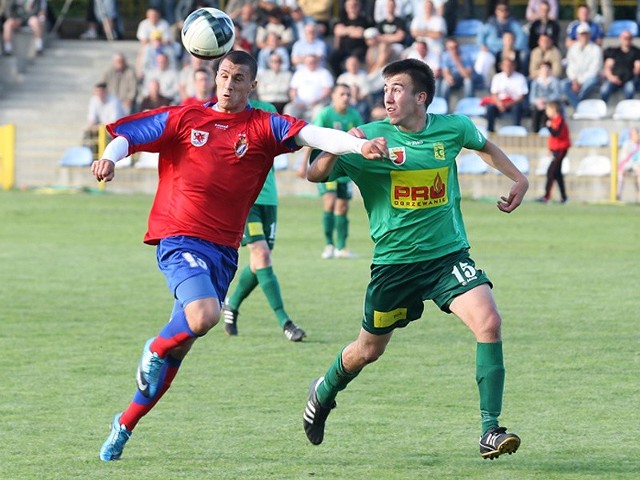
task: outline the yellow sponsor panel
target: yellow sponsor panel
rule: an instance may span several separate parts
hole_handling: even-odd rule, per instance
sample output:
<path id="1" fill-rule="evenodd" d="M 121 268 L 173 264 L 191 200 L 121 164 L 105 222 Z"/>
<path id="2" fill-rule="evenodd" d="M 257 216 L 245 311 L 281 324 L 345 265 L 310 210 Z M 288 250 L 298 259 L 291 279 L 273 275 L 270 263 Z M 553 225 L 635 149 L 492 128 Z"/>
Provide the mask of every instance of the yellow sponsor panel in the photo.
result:
<path id="1" fill-rule="evenodd" d="M 395 208 L 406 209 L 417 209 L 430 208 L 442 205 L 448 203 L 447 187 L 449 170 L 446 166 L 442 168 L 421 170 L 399 171 L 391 171 L 391 187 L 390 191 L 392 204 Z"/>
<path id="2" fill-rule="evenodd" d="M 389 327 L 393 325 L 399 321 L 406 320 L 407 316 L 407 308 L 398 308 L 388 312 L 384 312 L 374 311 L 374 327 L 379 328 L 384 328 Z"/>
<path id="3" fill-rule="evenodd" d="M 248 225 L 249 235 L 251 236 L 255 236 L 262 235 L 264 232 L 262 223 L 258 222 L 249 222 Z"/>

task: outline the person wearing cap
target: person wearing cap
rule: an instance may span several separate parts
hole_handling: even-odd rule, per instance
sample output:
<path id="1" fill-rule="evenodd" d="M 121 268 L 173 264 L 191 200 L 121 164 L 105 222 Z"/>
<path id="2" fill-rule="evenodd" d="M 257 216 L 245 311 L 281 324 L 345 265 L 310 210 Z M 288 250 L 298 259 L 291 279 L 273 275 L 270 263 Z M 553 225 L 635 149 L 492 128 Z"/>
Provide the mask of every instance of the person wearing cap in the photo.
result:
<path id="1" fill-rule="evenodd" d="M 573 21 L 567 26 L 565 42 L 565 46 L 568 50 L 572 45 L 578 41 L 578 29 L 581 24 L 588 24 L 590 31 L 590 40 L 598 45 L 602 45 L 605 34 L 603 27 L 598 23 L 591 19 L 591 10 L 585 3 L 578 6 L 576 13 L 576 20 Z"/>
<path id="2" fill-rule="evenodd" d="M 580 101 L 588 97 L 591 92 L 598 87 L 600 72 L 603 62 L 603 55 L 602 48 L 591 40 L 591 29 L 588 23 L 584 22 L 578 26 L 576 30 L 578 41 L 572 44 L 568 50 L 566 56 L 566 73 L 567 77 L 563 82 L 563 89 L 566 96 L 571 105 L 575 108 Z"/>

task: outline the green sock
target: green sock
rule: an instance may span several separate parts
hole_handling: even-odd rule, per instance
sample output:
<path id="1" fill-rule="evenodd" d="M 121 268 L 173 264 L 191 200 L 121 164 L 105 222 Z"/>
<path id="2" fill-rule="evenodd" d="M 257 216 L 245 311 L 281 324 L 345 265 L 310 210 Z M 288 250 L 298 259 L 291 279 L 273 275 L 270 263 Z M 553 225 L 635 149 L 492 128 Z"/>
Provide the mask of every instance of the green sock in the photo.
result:
<path id="1" fill-rule="evenodd" d="M 336 358 L 334 362 L 325 374 L 324 381 L 320 383 L 316 391 L 318 400 L 321 405 L 328 406 L 334 401 L 339 391 L 344 390 L 350 381 L 357 377 L 360 371 L 350 373 L 345 371 L 342 361 L 342 350 Z"/>
<path id="2" fill-rule="evenodd" d="M 490 428 L 499 427 L 498 418 L 501 413 L 505 379 L 505 370 L 503 360 L 502 341 L 492 343 L 477 343 L 476 362 L 476 381 L 478 385 L 480 400 L 480 406 L 482 425 L 482 434 L 486 433 Z"/>
<path id="3" fill-rule="evenodd" d="M 329 245 L 333 245 L 334 241 L 333 240 L 333 234 L 335 225 L 335 221 L 333 212 L 323 211 L 323 226 L 326 244 Z"/>
<path id="4" fill-rule="evenodd" d="M 282 328 L 289 318 L 284 309 L 279 282 L 271 266 L 265 268 L 256 270 L 256 274 L 257 280 L 277 318 L 278 322 Z"/>
<path id="5" fill-rule="evenodd" d="M 238 310 L 241 304 L 250 294 L 258 284 L 258 279 L 249 266 L 247 265 L 241 272 L 238 278 L 238 282 L 235 291 L 229 298 L 227 304 L 232 310 Z"/>
<path id="6" fill-rule="evenodd" d="M 349 225 L 348 219 L 346 215 L 335 215 L 336 241 L 336 248 L 340 250 L 345 248 L 348 235 Z"/>

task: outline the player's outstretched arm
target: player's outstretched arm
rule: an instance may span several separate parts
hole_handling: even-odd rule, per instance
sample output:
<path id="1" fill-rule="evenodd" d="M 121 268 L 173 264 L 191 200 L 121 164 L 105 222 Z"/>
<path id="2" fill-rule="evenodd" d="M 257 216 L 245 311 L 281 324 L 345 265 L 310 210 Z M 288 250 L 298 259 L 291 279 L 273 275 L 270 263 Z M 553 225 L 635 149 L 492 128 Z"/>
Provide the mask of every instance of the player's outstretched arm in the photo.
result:
<path id="1" fill-rule="evenodd" d="M 528 189 L 529 185 L 527 177 L 521 172 L 518 169 L 498 146 L 491 141 L 487 140 L 483 149 L 478 151 L 481 157 L 486 163 L 499 171 L 512 180 L 514 183 L 511 188 L 508 196 L 501 196 L 497 204 L 498 209 L 505 213 L 509 213 L 516 209 L 521 203 Z"/>
<path id="2" fill-rule="evenodd" d="M 297 145 L 305 146 L 309 146 L 332 153 L 336 155 L 351 153 L 361 154 L 368 159 L 379 159 L 388 157 L 388 149 L 386 140 L 383 136 L 370 140 L 358 138 L 342 131 L 313 125 L 305 125 L 295 137 Z"/>
<path id="3" fill-rule="evenodd" d="M 91 168 L 92 173 L 98 181 L 103 181 L 107 182 L 113 180 L 115 173 L 115 162 L 124 158 L 128 155 L 129 144 L 126 138 L 119 136 L 109 142 L 104 151 L 102 158 L 92 163 Z"/>
<path id="4" fill-rule="evenodd" d="M 308 181 L 315 183 L 326 182 L 337 160 L 338 156 L 327 152 L 321 152 L 311 164 L 307 168 L 306 177 Z"/>

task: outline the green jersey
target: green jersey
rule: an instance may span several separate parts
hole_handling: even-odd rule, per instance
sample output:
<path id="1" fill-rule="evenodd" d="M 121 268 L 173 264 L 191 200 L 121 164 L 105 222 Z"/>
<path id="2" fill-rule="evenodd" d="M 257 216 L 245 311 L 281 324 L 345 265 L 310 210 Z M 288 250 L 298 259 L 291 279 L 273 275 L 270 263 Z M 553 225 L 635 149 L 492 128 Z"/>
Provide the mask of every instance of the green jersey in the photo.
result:
<path id="1" fill-rule="evenodd" d="M 456 158 L 463 147 L 476 150 L 483 148 L 486 140 L 469 118 L 461 115 L 444 115 L 428 114 L 425 129 L 420 132 L 402 132 L 386 120 L 367 124 L 361 127 L 368 138 L 386 137 L 391 157 L 383 161 L 369 160 L 358 154 L 350 154 L 339 157 L 329 179 L 347 175 L 354 181 L 360 190 L 369 219 L 371 237 L 374 242 L 373 264 L 401 264 L 434 259 L 469 247 L 460 209 L 460 190 L 457 177 Z"/>
<path id="2" fill-rule="evenodd" d="M 337 112 L 332 105 L 328 105 L 320 111 L 313 121 L 313 124 L 319 126 L 344 131 L 348 131 L 352 128 L 360 125 L 364 122 L 359 112 L 355 109 L 349 106 L 344 114 Z M 310 158 L 312 162 L 320 152 L 317 150 L 313 150 Z M 343 183 L 349 181 L 348 176 L 335 179 L 339 182 Z"/>
<path id="3" fill-rule="evenodd" d="M 262 189 L 254 203 L 260 205 L 264 205 L 277 206 L 278 204 L 276 180 L 273 166 L 266 179 Z M 260 109 L 268 112 L 277 113 L 276 107 L 272 103 L 256 100 L 252 100 L 248 103 L 254 108 Z"/>

